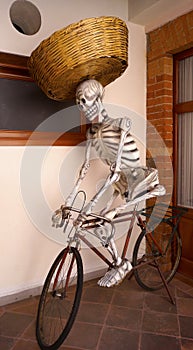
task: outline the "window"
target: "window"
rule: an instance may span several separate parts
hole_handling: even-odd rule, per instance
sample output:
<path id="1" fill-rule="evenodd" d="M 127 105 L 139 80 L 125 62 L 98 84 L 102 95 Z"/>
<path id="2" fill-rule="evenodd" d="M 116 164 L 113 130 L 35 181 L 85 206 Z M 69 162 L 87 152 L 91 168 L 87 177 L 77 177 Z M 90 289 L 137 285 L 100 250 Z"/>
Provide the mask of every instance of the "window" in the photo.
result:
<path id="1" fill-rule="evenodd" d="M 175 116 L 174 120 L 175 130 L 175 160 L 176 194 L 176 204 L 182 206 L 189 208 L 193 208 L 193 48 L 182 53 L 175 55 L 174 60 L 174 85 L 175 89 L 174 102 L 174 108 Z"/>
<path id="2" fill-rule="evenodd" d="M 78 110 L 77 106 L 74 105 L 74 101 L 66 101 L 60 102 L 49 99 L 33 81 L 29 75 L 27 64 L 28 57 L 5 53 L 0 53 L 0 87 L 1 91 L 0 98 L 0 145 L 23 145 L 27 144 L 40 145 L 76 145 L 85 140 L 86 127 L 86 123 Z"/>

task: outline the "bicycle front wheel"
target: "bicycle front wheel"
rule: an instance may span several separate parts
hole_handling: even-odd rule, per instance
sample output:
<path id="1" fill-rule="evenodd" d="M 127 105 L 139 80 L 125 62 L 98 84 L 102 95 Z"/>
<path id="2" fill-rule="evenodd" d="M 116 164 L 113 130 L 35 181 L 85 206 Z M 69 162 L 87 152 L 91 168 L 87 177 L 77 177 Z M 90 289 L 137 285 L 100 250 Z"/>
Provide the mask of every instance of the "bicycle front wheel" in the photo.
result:
<path id="1" fill-rule="evenodd" d="M 139 285 L 143 288 L 150 291 L 157 290 L 164 286 L 160 275 L 158 270 L 158 266 L 167 283 L 172 279 L 176 272 L 180 261 L 181 255 L 181 240 L 178 232 L 176 229 L 175 232 L 171 222 L 162 222 L 151 232 L 142 231 L 137 240 L 134 248 L 133 257 L 133 266 L 137 267 L 134 271 L 135 278 Z"/>
<path id="2" fill-rule="evenodd" d="M 79 251 L 75 248 L 71 247 L 67 247 L 60 253 L 54 262 L 48 274 L 43 287 L 42 293 L 40 297 L 36 325 L 36 335 L 39 346 L 43 350 L 54 350 L 58 349 L 65 339 L 70 331 L 74 322 L 79 306 L 81 297 L 83 281 L 83 270 L 81 257 Z"/>

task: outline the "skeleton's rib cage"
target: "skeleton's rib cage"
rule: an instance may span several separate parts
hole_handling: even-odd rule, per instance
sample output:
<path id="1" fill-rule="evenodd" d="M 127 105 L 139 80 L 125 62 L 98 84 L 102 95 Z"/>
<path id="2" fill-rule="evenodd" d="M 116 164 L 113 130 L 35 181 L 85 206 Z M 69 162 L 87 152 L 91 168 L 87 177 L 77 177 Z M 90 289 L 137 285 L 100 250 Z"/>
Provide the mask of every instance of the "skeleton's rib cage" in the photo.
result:
<path id="1" fill-rule="evenodd" d="M 113 119 L 112 122 L 107 123 L 95 124 L 90 128 L 87 135 L 88 139 L 92 139 L 92 143 L 97 152 L 99 156 L 104 162 L 110 166 L 116 161 L 120 140 L 121 133 L 121 129 L 113 124 Z M 121 169 L 136 168 L 140 166 L 140 162 L 139 151 L 137 147 L 136 143 L 132 135 L 129 132 L 125 139 L 122 151 L 121 160 Z"/>

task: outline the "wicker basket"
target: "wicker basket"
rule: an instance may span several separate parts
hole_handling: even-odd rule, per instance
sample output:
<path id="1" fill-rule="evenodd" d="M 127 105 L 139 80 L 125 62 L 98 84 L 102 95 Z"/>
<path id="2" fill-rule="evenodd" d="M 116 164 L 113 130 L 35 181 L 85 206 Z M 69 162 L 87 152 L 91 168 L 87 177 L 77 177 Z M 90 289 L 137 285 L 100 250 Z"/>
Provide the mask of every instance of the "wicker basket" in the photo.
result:
<path id="1" fill-rule="evenodd" d="M 89 18 L 70 25 L 65 28 L 54 33 L 47 39 L 41 42 L 39 46 L 33 51 L 29 59 L 29 71 L 34 80 L 49 98 L 56 100 L 74 99 L 77 86 L 80 82 L 86 79 L 96 79 L 104 86 L 108 84 L 117 78 L 123 73 L 127 66 L 128 54 L 128 30 L 126 24 L 120 19 L 116 17 L 104 17 Z"/>

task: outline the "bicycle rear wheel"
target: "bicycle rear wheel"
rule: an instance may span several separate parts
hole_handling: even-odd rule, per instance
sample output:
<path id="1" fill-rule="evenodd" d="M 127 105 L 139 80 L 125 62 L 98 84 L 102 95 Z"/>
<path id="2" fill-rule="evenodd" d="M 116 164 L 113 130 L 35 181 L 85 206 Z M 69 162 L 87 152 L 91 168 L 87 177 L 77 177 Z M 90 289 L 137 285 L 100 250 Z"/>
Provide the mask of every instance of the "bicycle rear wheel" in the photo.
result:
<path id="1" fill-rule="evenodd" d="M 167 283 L 172 279 L 175 274 L 179 264 L 181 256 L 181 240 L 179 234 L 177 230 L 173 231 L 173 224 L 170 222 L 166 222 L 162 221 L 152 232 L 146 232 L 146 230 L 142 231 L 137 240 L 134 248 L 133 257 L 133 267 L 138 266 L 138 268 L 134 269 L 134 273 L 136 280 L 141 287 L 145 289 L 150 291 L 157 290 L 163 287 L 163 283 L 158 270 L 157 266 L 159 266 L 161 272 L 165 279 Z"/>
<path id="2" fill-rule="evenodd" d="M 68 247 L 63 250 L 59 254 L 52 265 L 45 281 L 39 303 L 36 325 L 36 335 L 39 346 L 43 350 L 57 350 L 67 336 L 71 329 L 75 319 L 79 306 L 81 297 L 83 281 L 83 270 L 81 257 L 79 252 L 76 248 Z"/>

